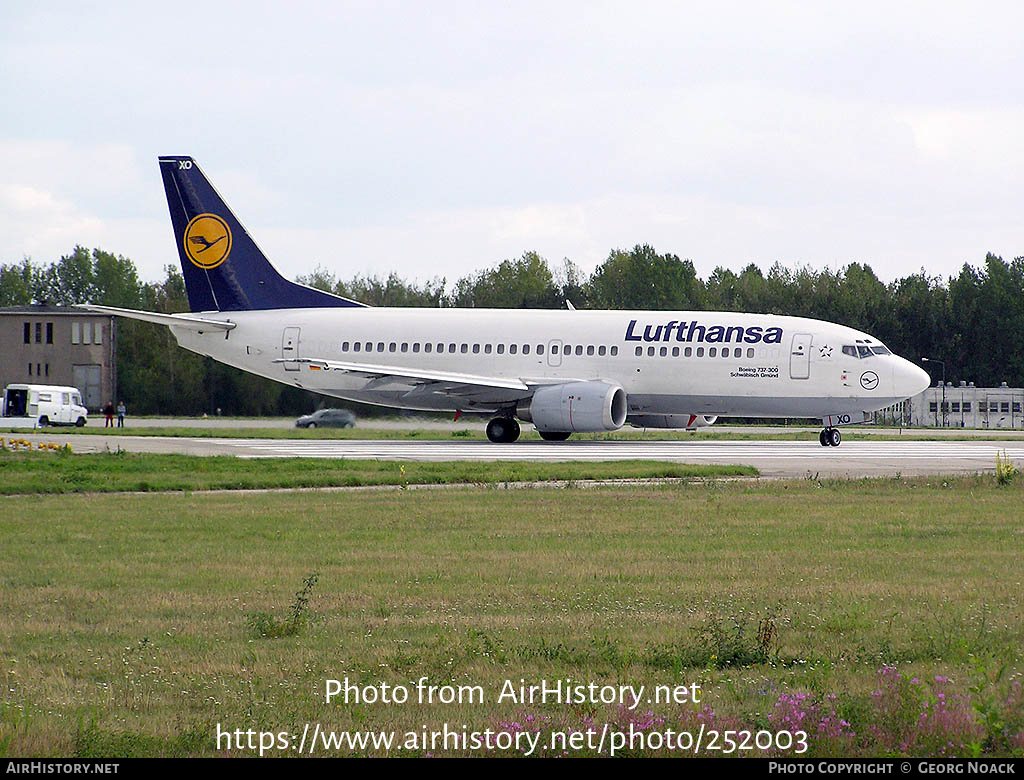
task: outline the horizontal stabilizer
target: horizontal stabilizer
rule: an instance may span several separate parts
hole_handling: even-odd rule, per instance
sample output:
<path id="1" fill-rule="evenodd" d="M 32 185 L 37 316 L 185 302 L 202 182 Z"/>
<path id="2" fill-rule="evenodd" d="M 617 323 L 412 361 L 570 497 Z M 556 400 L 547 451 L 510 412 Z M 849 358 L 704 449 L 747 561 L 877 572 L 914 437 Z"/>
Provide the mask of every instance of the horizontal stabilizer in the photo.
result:
<path id="1" fill-rule="evenodd" d="M 204 318 L 189 314 L 167 314 L 89 304 L 78 304 L 78 308 L 84 308 L 92 311 L 170 326 L 179 327 L 200 331 L 209 330 L 218 330 L 227 331 L 236 327 L 236 323 L 225 321 Z"/>

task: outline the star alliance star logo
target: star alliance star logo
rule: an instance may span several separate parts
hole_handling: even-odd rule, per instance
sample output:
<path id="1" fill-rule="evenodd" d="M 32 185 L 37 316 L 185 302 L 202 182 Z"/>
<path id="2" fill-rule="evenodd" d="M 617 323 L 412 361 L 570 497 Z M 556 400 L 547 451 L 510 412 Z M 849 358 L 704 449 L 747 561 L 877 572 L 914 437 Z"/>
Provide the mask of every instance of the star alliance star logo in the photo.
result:
<path id="1" fill-rule="evenodd" d="M 819 358 L 830 359 L 832 355 L 832 347 L 827 345 L 819 347 Z"/>

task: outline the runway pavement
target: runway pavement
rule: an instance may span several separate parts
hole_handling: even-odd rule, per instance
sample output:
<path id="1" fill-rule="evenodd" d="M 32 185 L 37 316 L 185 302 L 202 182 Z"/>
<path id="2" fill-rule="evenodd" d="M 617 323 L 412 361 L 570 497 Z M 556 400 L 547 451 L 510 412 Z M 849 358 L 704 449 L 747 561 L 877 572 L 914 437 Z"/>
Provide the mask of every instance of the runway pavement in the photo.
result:
<path id="1" fill-rule="evenodd" d="M 967 441 L 847 441 L 837 448 L 823 448 L 816 442 L 790 441 L 718 441 L 664 442 L 610 441 L 522 442 L 500 445 L 476 441 L 318 440 L 224 439 L 82 435 L 46 434 L 32 435 L 33 439 L 72 443 L 75 452 L 93 452 L 118 449 L 143 452 L 174 452 L 199 455 L 233 455 L 249 458 L 289 457 L 418 460 L 455 460 L 590 461 L 638 459 L 693 463 L 744 464 L 755 466 L 767 477 L 919 475 L 994 471 L 997 452 L 1024 466 L 1024 442 L 971 440 Z"/>

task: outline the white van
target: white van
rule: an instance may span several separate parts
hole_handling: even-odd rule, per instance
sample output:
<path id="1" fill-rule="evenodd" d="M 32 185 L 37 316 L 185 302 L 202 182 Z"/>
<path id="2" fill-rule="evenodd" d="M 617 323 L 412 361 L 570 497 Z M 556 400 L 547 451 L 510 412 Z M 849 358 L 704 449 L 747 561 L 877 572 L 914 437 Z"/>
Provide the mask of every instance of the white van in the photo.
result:
<path id="1" fill-rule="evenodd" d="M 45 427 L 49 425 L 74 425 L 80 427 L 86 424 L 88 416 L 87 410 L 82 404 L 80 391 L 75 387 L 23 384 L 11 384 L 5 388 L 2 401 L 0 427 Z"/>

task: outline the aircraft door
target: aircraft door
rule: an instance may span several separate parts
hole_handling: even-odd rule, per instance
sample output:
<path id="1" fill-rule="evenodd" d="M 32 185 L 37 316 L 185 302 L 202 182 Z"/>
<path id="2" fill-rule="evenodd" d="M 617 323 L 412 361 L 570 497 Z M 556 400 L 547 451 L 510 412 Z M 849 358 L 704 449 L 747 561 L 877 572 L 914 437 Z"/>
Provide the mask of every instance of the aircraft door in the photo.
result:
<path id="1" fill-rule="evenodd" d="M 558 367 L 561 365 L 562 357 L 562 341 L 556 339 L 548 342 L 547 351 L 548 349 L 548 365 L 552 367 Z"/>
<path id="2" fill-rule="evenodd" d="M 790 375 L 792 379 L 809 379 L 810 351 L 812 339 L 812 335 L 808 334 L 795 334 L 792 340 L 790 370 Z"/>
<path id="3" fill-rule="evenodd" d="M 286 327 L 283 331 L 282 339 L 281 356 L 285 361 L 283 365 L 286 371 L 299 371 L 299 364 L 291 361 L 299 357 L 299 347 L 300 327 Z"/>

